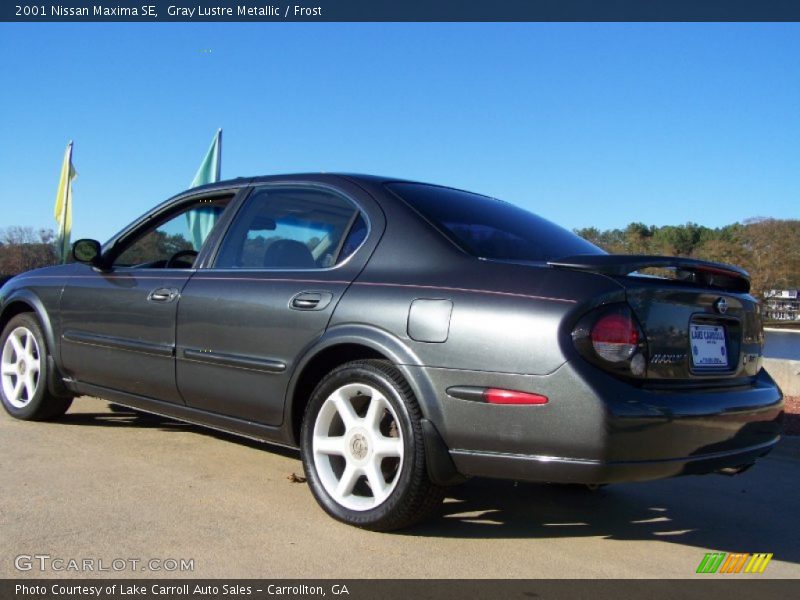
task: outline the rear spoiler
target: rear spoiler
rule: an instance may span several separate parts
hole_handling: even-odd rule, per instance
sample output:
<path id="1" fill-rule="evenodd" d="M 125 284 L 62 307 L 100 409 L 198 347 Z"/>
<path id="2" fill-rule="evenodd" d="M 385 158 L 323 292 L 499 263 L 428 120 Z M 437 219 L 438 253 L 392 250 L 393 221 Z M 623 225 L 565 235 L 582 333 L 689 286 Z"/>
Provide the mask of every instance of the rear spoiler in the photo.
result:
<path id="1" fill-rule="evenodd" d="M 623 276 L 631 275 L 644 268 L 661 268 L 674 270 L 676 280 L 702 286 L 734 292 L 750 292 L 750 280 L 748 272 L 735 266 L 689 258 L 666 256 L 597 254 L 599 255 L 576 255 L 547 262 L 550 267 L 580 270 L 610 275 Z"/>

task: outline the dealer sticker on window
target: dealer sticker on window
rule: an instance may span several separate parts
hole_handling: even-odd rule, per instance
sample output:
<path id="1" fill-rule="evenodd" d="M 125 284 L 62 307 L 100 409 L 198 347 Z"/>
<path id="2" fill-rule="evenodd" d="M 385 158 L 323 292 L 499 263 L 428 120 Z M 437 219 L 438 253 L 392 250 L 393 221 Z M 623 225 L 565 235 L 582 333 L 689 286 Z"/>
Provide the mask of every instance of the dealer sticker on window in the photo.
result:
<path id="1" fill-rule="evenodd" d="M 728 363 L 727 351 L 725 335 L 725 330 L 723 326 L 702 325 L 690 325 L 690 339 L 692 351 L 693 365 L 697 367 L 726 367 Z"/>

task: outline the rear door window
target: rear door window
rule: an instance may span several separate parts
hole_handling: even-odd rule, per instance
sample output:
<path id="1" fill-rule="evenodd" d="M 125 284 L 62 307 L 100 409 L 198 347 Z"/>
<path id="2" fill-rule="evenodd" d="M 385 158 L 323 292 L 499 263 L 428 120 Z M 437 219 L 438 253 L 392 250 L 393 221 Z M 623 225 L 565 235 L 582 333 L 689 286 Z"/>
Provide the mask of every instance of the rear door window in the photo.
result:
<path id="1" fill-rule="evenodd" d="M 254 190 L 236 217 L 222 244 L 214 268 L 307 270 L 333 267 L 344 259 L 343 248 L 348 233 L 361 217 L 357 207 L 347 199 L 331 191 L 315 188 L 266 186 Z"/>

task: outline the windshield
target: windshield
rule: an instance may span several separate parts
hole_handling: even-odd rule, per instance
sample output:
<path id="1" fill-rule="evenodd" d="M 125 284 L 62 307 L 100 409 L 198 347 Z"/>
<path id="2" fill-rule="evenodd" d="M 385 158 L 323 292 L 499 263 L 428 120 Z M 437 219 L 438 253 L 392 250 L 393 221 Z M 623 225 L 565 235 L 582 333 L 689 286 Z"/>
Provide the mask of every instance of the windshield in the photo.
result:
<path id="1" fill-rule="evenodd" d="M 530 261 L 541 262 L 578 254 L 605 254 L 602 250 L 577 235 L 546 220 L 511 204 L 484 196 L 454 189 L 415 183 L 391 183 L 386 186 L 425 217 L 444 234 L 465 251 L 477 257 L 496 260 Z"/>

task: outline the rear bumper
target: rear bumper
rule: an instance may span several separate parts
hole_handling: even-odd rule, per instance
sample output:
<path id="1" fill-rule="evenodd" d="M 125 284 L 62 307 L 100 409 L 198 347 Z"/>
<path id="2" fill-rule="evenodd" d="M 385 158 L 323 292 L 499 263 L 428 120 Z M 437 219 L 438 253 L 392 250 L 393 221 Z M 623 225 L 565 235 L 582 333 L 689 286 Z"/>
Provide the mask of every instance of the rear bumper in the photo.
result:
<path id="1" fill-rule="evenodd" d="M 605 374 L 584 363 L 567 363 L 550 375 L 534 376 L 432 369 L 424 369 L 437 394 L 432 420 L 449 452 L 456 470 L 464 476 L 479 476 L 530 481 L 589 484 L 647 480 L 690 474 L 700 474 L 746 467 L 768 453 L 779 442 L 783 417 L 783 395 L 763 369 L 750 385 L 729 388 L 671 391 L 641 389 Z M 504 406 L 454 398 L 446 393 L 453 386 L 499 387 L 547 395 L 549 403 L 541 406 Z"/>
<path id="2" fill-rule="evenodd" d="M 451 451 L 451 456 L 457 471 L 471 475 L 525 481 L 549 481 L 563 483 L 599 484 L 650 480 L 692 474 L 719 472 L 725 469 L 744 469 L 771 451 L 780 439 L 776 438 L 770 442 L 733 451 L 711 453 L 704 455 L 646 461 L 607 461 L 510 454 L 474 452 L 463 450 Z"/>

